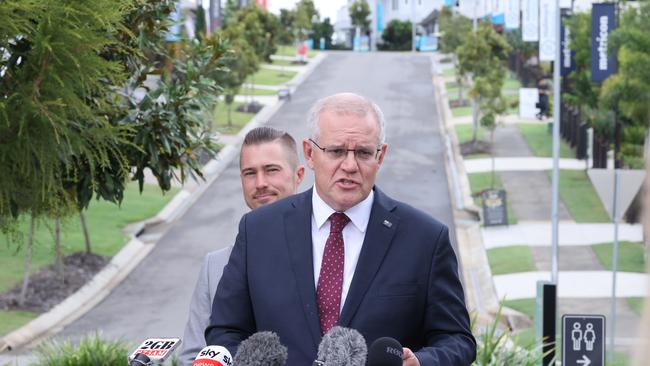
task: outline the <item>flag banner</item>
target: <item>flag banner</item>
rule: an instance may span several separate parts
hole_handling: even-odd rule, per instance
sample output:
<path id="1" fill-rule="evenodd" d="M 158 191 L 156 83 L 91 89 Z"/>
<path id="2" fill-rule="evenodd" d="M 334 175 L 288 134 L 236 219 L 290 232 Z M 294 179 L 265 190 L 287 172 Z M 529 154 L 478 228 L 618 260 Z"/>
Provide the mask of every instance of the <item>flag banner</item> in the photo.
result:
<path id="1" fill-rule="evenodd" d="M 566 20 L 570 19 L 571 16 L 569 11 L 565 10 L 562 10 L 562 18 L 560 40 L 561 38 L 561 68 L 560 70 L 561 76 L 566 76 L 570 73 L 576 69 L 575 61 L 575 52 L 571 48 L 571 34 L 570 27 L 566 24 Z"/>
<path id="2" fill-rule="evenodd" d="M 505 29 L 518 29 L 520 26 L 520 0 L 506 0 L 505 19 Z"/>
<path id="3" fill-rule="evenodd" d="M 555 60 L 556 46 L 556 12 L 557 10 L 555 0 L 540 0 L 539 7 L 539 61 L 551 61 Z"/>
<path id="4" fill-rule="evenodd" d="M 539 0 L 522 0 L 521 6 L 522 8 L 522 40 L 528 42 L 535 42 L 539 40 Z"/>
<path id="5" fill-rule="evenodd" d="M 616 28 L 615 3 L 596 3 L 592 5 L 592 25 L 591 66 L 591 80 L 597 82 L 601 82 L 607 79 L 611 75 L 616 72 L 616 56 L 615 52 L 609 44 L 609 34 Z"/>

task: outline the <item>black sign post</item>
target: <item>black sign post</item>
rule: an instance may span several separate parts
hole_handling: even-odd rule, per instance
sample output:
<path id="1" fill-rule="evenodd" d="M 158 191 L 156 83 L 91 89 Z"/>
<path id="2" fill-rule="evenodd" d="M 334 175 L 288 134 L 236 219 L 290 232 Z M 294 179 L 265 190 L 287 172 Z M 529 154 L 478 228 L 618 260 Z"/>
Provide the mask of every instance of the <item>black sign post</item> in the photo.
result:
<path id="1" fill-rule="evenodd" d="M 605 366 L 605 317 L 602 315 L 573 315 L 565 314 L 562 318 L 562 365 L 589 366 Z"/>
<path id="2" fill-rule="evenodd" d="M 508 225 L 506 198 L 506 194 L 505 190 L 499 190 L 489 189 L 491 190 L 485 190 L 482 194 L 483 210 L 484 226 L 504 225 Z"/>

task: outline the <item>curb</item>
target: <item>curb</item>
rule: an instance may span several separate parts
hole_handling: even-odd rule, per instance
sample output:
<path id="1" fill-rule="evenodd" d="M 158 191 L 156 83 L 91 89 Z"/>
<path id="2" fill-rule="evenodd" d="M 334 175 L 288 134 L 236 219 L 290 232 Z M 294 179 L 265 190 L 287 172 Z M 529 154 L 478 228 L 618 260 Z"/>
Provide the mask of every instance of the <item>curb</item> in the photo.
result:
<path id="1" fill-rule="evenodd" d="M 498 309 L 499 304 L 480 230 L 480 209 L 473 203 L 469 182 L 460 153 L 458 141 L 452 121 L 452 115 L 448 103 L 446 89 L 444 85 L 444 78 L 439 76 L 436 55 L 431 55 L 431 63 L 434 88 L 436 92 L 435 102 L 438 106 L 438 119 L 441 131 L 446 139 L 445 166 L 447 173 L 450 197 L 454 210 L 455 231 L 458 247 L 458 257 L 462 270 L 462 277 L 468 309 L 477 313 L 477 320 L 491 320 Z"/>
<path id="2" fill-rule="evenodd" d="M 132 234 L 129 242 L 112 258 L 110 262 L 87 283 L 55 307 L 23 326 L 0 338 L 0 354 L 40 341 L 55 334 L 90 310 L 110 294 L 153 249 L 156 242 L 144 242 L 137 238 L 137 234 Z M 202 195 L 214 182 L 238 154 L 240 146 L 246 134 L 252 129 L 267 123 L 270 118 L 285 104 L 285 100 L 278 100 L 272 105 L 267 105 L 252 118 L 250 122 L 239 131 L 235 142 L 224 147 L 217 156 L 203 167 L 205 181 L 193 184 L 189 180 L 182 190 L 160 211 L 152 218 L 138 224 L 134 233 L 139 233 L 148 225 L 163 223 L 171 224 L 181 217 Z M 327 56 L 326 52 L 321 52 L 311 60 L 303 72 L 298 73 L 290 82 L 292 94 L 299 86 Z"/>

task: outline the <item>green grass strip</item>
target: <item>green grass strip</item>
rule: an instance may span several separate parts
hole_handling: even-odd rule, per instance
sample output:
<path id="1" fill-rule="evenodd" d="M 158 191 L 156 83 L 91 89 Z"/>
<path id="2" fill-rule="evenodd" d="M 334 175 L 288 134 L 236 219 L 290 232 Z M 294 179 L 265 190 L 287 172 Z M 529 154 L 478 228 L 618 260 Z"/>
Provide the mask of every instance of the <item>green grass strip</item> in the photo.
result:
<path id="1" fill-rule="evenodd" d="M 631 297 L 626 299 L 630 307 L 637 315 L 641 316 L 643 311 L 643 307 L 645 302 L 645 298 L 641 297 Z"/>
<path id="2" fill-rule="evenodd" d="M 536 269 L 530 247 L 522 245 L 494 248 L 487 250 L 487 254 L 492 274 L 495 275 L 523 272 L 535 271 Z"/>
<path id="3" fill-rule="evenodd" d="M 237 134 L 254 116 L 254 114 L 243 112 L 238 112 L 237 108 L 244 104 L 243 103 L 233 102 L 231 108 L 231 124 L 228 123 L 228 106 L 224 103 L 219 103 L 215 110 L 213 128 L 220 133 L 225 134 Z"/>
<path id="4" fill-rule="evenodd" d="M 297 51 L 296 50 L 296 46 L 292 45 L 281 45 L 277 47 L 276 55 L 286 56 L 290 56 L 292 57 L 296 56 Z M 308 50 L 306 55 L 310 58 L 314 57 L 319 54 L 317 53 L 320 51 L 312 50 Z"/>
<path id="5" fill-rule="evenodd" d="M 610 221 L 608 215 L 601 202 L 585 171 L 579 170 L 560 170 L 560 196 L 570 214 L 577 223 L 605 223 Z M 547 171 L 547 174 L 551 180 L 551 171 Z"/>
<path id="6" fill-rule="evenodd" d="M 535 317 L 536 307 L 536 298 L 528 298 L 526 299 L 506 300 L 504 303 L 505 306 L 518 311 L 526 315 L 532 319 Z"/>
<path id="7" fill-rule="evenodd" d="M 136 183 L 132 183 L 125 189 L 123 203 L 119 206 L 109 202 L 92 200 L 85 214 L 91 240 L 92 251 L 96 254 L 107 256 L 113 256 L 127 243 L 128 237 L 123 231 L 127 224 L 137 222 L 152 217 L 165 206 L 179 189 L 174 188 L 163 196 L 158 186 L 146 184 L 141 196 Z M 6 291 L 21 282 L 23 277 L 24 253 L 26 245 L 10 244 L 6 237 L 0 236 L 5 245 L 0 244 L 0 292 Z M 35 231 L 32 260 L 32 271 L 35 272 L 44 266 L 54 263 L 53 221 L 44 221 L 38 223 Z M 64 255 L 85 250 L 83 234 L 78 216 L 74 216 L 62 222 L 61 241 Z M 19 225 L 19 230 L 26 240 L 28 228 L 28 218 L 23 218 Z"/>
<path id="8" fill-rule="evenodd" d="M 468 116 L 472 114 L 472 107 L 470 106 L 467 106 L 463 107 L 453 108 L 451 109 L 453 117 L 457 117 Z"/>
<path id="9" fill-rule="evenodd" d="M 521 123 L 517 125 L 533 154 L 539 157 L 552 157 L 552 137 L 546 124 L 533 124 Z M 575 157 L 571 148 L 565 141 L 561 140 L 560 145 L 560 158 L 571 158 Z"/>
<path id="10" fill-rule="evenodd" d="M 246 81 L 247 83 L 251 83 L 263 85 L 279 85 L 287 82 L 291 80 L 296 74 L 296 72 L 285 70 L 276 70 L 260 68 L 255 74 L 248 77 Z"/>
<path id="11" fill-rule="evenodd" d="M 619 242 L 619 250 L 617 267 L 618 271 L 629 272 L 634 272 L 645 273 L 646 269 L 645 256 L 645 246 L 643 243 L 622 241 L 623 242 Z M 592 245 L 594 252 L 605 269 L 610 270 L 612 269 L 613 256 L 613 243 L 602 243 Z"/>
<path id="12" fill-rule="evenodd" d="M 482 200 L 480 196 L 474 196 L 475 193 L 491 188 L 491 172 L 483 172 L 481 173 L 472 173 L 467 175 L 470 184 L 470 188 L 473 195 L 474 202 L 478 207 L 482 207 Z M 508 199 L 506 203 L 507 207 L 508 224 L 513 225 L 517 223 L 517 219 L 512 209 L 511 204 Z M 502 183 L 499 174 L 495 173 L 494 189 L 503 189 Z"/>
<path id="13" fill-rule="evenodd" d="M 21 311 L 0 311 L 0 337 L 1 337 L 22 326 L 26 324 L 37 317 L 39 314 L 33 312 Z"/>

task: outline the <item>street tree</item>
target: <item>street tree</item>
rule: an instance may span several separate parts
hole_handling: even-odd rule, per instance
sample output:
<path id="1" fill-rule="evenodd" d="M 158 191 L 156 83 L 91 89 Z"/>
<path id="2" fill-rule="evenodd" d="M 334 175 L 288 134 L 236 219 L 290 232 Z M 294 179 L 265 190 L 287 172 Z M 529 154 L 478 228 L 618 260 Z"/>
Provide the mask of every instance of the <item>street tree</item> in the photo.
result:
<path id="1" fill-rule="evenodd" d="M 296 5 L 295 10 L 294 25 L 297 41 L 305 41 L 313 32 L 314 25 L 319 22 L 320 18 L 319 13 L 314 4 L 313 0 L 300 0 Z"/>
<path id="2" fill-rule="evenodd" d="M 479 108 L 479 115 L 473 122 L 473 131 L 472 144 L 476 143 L 479 124 L 490 130 L 492 135 L 499 115 L 505 112 L 507 104 L 501 90 L 505 81 L 507 69 L 505 64 L 510 48 L 505 38 L 494 30 L 490 22 L 482 22 L 476 32 L 471 32 L 457 51 L 459 66 L 462 73 L 471 76 L 472 83 L 469 92 L 470 97 L 474 99 Z"/>
<path id="3" fill-rule="evenodd" d="M 392 19 L 386 26 L 386 27 L 382 33 L 382 44 L 380 45 L 380 49 L 394 51 L 403 51 L 410 50 L 412 46 L 412 26 L 410 21 L 403 21 L 396 19 Z"/>
<path id="4" fill-rule="evenodd" d="M 333 26 L 330 21 L 330 17 L 326 17 L 323 21 L 315 24 L 313 30 L 312 37 L 314 45 L 318 45 L 321 38 L 325 40 L 325 49 L 329 49 L 331 47 L 332 37 L 334 30 Z"/>
<path id="5" fill-rule="evenodd" d="M 370 8 L 367 2 L 363 0 L 356 0 L 349 5 L 349 13 L 352 25 L 358 29 L 361 34 L 367 34 L 369 31 L 371 22 L 369 18 L 370 14 Z"/>
<path id="6" fill-rule="evenodd" d="M 449 7 L 443 7 L 439 14 L 439 27 L 442 34 L 440 38 L 440 51 L 451 55 L 454 66 L 456 70 L 455 76 L 458 87 L 458 100 L 460 105 L 464 105 L 463 89 L 464 81 L 464 75 L 460 72 L 456 53 L 458 48 L 468 36 L 471 31 L 471 20 L 458 13 L 454 14 Z"/>

